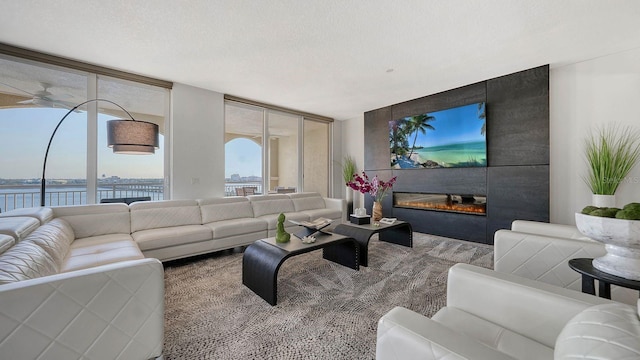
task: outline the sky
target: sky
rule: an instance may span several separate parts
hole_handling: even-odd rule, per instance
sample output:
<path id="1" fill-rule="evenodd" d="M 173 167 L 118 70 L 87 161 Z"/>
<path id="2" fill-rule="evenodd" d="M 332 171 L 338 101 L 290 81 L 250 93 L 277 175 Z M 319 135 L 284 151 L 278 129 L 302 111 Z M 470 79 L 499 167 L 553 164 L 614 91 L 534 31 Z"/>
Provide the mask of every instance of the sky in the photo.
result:
<path id="1" fill-rule="evenodd" d="M 48 141 L 56 125 L 67 111 L 66 109 L 50 108 L 19 108 L 14 109 L 0 109 L 0 178 L 11 179 L 22 179 L 41 178 L 43 161 Z M 86 149 L 87 129 L 85 111 L 68 115 L 58 130 L 51 145 L 47 163 L 46 178 L 51 179 L 86 179 Z M 107 115 L 98 115 L 98 177 L 118 176 L 122 178 L 163 178 L 163 136 L 160 134 L 160 147 L 154 155 L 129 155 L 113 154 L 112 150 L 106 146 L 106 121 L 113 118 Z"/>
<path id="2" fill-rule="evenodd" d="M 225 148 L 225 177 L 228 178 L 233 174 L 238 174 L 242 177 L 247 176 L 262 176 L 262 163 L 261 165 L 262 153 L 261 146 L 250 140 L 245 138 L 237 138 L 226 143 Z"/>
<path id="3" fill-rule="evenodd" d="M 428 114 L 436 119 L 429 122 L 436 130 L 427 130 L 425 135 L 418 133 L 416 146 L 431 147 L 446 144 L 481 141 L 485 141 L 485 136 L 481 134 L 481 128 L 485 121 L 478 118 L 478 104 L 472 104 L 464 106 L 430 113 Z M 414 133 L 409 139 L 409 145 L 413 145 L 413 139 Z"/>

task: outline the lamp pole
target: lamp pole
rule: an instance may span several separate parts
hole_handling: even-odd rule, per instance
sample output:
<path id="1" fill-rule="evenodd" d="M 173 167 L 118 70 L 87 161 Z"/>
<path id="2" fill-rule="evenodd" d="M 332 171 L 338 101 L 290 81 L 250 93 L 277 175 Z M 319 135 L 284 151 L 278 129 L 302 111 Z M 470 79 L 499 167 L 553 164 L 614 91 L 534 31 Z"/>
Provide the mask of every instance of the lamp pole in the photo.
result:
<path id="1" fill-rule="evenodd" d="M 92 102 L 102 101 L 110 103 L 118 107 L 122 110 L 134 121 L 135 120 L 128 111 L 121 106 L 114 102 L 109 100 L 103 99 L 98 98 L 85 101 L 77 105 L 68 111 L 61 119 L 56 126 L 49 140 L 46 150 L 43 163 L 42 174 L 41 186 L 40 193 L 40 206 L 45 206 L 46 176 L 45 178 L 48 154 L 54 137 L 58 129 L 63 122 L 70 114 L 76 110 L 81 106 L 86 104 Z"/>

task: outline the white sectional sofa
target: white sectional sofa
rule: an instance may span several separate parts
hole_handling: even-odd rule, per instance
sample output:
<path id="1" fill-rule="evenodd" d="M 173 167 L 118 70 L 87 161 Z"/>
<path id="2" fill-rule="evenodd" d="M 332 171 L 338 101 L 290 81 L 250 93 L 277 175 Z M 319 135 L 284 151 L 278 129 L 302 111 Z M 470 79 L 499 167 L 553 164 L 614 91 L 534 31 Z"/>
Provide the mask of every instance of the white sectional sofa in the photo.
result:
<path id="1" fill-rule="evenodd" d="M 320 216 L 330 218 L 340 222 L 346 210 L 345 200 L 324 198 L 316 193 L 292 193 L 294 194 L 187 200 L 173 200 L 124 204 L 106 204 L 23 209 L 0 214 L 0 337 L 0 358 L 15 359 L 148 359 L 162 356 L 164 312 L 164 276 L 161 262 L 250 244 L 255 241 L 275 234 L 275 219 L 283 211 L 290 220 L 313 220 Z M 288 230 L 293 231 L 298 227 L 289 223 Z"/>
<path id="2" fill-rule="evenodd" d="M 512 223 L 511 230 L 498 230 L 494 236 L 494 269 L 499 272 L 508 273 L 566 288 L 581 291 L 581 275 L 568 266 L 568 260 L 575 258 L 595 258 L 605 255 L 605 245 L 581 234 L 575 226 L 521 220 L 517 220 Z M 638 291 L 612 285 L 611 290 L 611 296 L 613 300 L 629 304 L 635 304 L 638 298 Z"/>
<path id="3" fill-rule="evenodd" d="M 640 357 L 640 301 L 633 306 L 627 305 L 509 274 L 502 273 L 466 264 L 456 264 L 449 271 L 447 286 L 447 305 L 436 313 L 431 319 L 402 307 L 393 308 L 379 320 L 377 334 L 376 359 L 484 359 L 488 360 L 511 359 L 541 360 L 546 359 L 636 359 Z"/>

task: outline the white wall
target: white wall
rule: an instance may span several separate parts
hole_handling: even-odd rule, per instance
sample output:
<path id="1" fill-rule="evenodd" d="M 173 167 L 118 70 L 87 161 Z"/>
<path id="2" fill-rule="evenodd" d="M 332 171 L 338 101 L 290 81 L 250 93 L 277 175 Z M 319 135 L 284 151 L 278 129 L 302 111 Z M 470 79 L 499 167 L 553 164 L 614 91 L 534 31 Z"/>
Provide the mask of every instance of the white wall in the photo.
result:
<path id="1" fill-rule="evenodd" d="M 591 203 L 591 193 L 581 177 L 587 174 L 587 167 L 583 153 L 584 139 L 591 129 L 604 124 L 616 122 L 625 125 L 632 125 L 640 129 L 640 49 L 629 51 L 556 68 L 550 68 L 550 219 L 552 223 L 575 224 L 574 213 Z M 630 202 L 640 202 L 640 166 L 636 166 L 630 174 L 626 182 L 622 183 L 616 193 L 617 205 L 622 206 Z"/>
<path id="2" fill-rule="evenodd" d="M 172 92 L 172 122 L 171 126 L 172 136 L 170 161 L 171 171 L 171 199 L 193 199 L 216 196 L 224 196 L 224 99 L 223 94 L 175 83 Z"/>
<path id="3" fill-rule="evenodd" d="M 344 156 L 350 155 L 355 158 L 358 172 L 361 172 L 364 168 L 364 114 L 355 118 L 349 119 L 341 122 L 342 132 L 341 144 L 343 157 L 338 158 L 340 162 Z M 359 193 L 354 193 L 354 208 L 364 206 L 364 195 Z M 342 190 L 341 192 L 343 198 L 345 195 L 346 187 L 343 182 L 342 177 L 342 172 L 340 167 L 338 174 Z"/>

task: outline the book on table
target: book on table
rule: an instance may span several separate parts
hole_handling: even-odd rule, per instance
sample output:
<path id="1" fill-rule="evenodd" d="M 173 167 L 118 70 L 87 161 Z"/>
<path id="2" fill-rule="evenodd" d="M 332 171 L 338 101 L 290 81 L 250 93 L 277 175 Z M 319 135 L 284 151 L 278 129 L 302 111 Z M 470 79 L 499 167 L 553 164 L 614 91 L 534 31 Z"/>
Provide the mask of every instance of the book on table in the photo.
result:
<path id="1" fill-rule="evenodd" d="M 301 221 L 287 220 L 296 225 L 302 226 L 306 229 L 298 233 L 293 234 L 301 239 L 306 236 L 310 236 L 318 232 L 325 234 L 328 234 L 320 230 L 330 225 L 333 219 L 321 218 L 323 217 L 310 221 Z"/>

